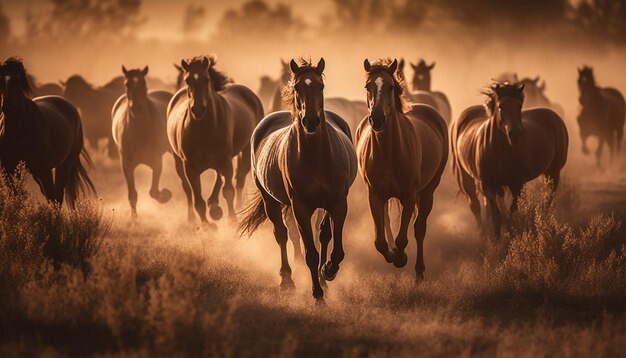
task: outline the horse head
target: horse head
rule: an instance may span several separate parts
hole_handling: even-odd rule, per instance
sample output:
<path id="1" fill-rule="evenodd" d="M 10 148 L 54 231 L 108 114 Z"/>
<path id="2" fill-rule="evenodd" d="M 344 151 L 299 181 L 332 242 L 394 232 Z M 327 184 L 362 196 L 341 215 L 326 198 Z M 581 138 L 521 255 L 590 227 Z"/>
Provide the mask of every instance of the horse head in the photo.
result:
<path id="1" fill-rule="evenodd" d="M 379 131 L 383 130 L 388 119 L 393 117 L 397 111 L 403 112 L 404 103 L 402 98 L 403 88 L 401 81 L 397 76 L 398 61 L 395 58 L 393 61 L 380 59 L 371 64 L 368 59 L 364 59 L 364 68 L 366 72 L 366 78 L 367 102 L 369 110 L 369 114 L 368 119 L 371 126 L 374 131 Z"/>
<path id="2" fill-rule="evenodd" d="M 146 76 L 148 72 L 148 65 L 142 69 L 134 69 L 128 70 L 122 65 L 122 71 L 124 75 L 124 84 L 126 88 L 126 94 L 129 101 L 132 107 L 139 106 L 144 103 L 147 98 L 147 93 Z"/>
<path id="3" fill-rule="evenodd" d="M 304 128 L 305 133 L 312 134 L 316 132 L 325 119 L 324 112 L 324 101 L 323 92 L 324 88 L 323 73 L 325 66 L 325 61 L 322 57 L 317 65 L 313 67 L 312 63 L 302 60 L 299 66 L 293 58 L 289 64 L 291 75 L 291 79 L 284 92 L 284 98 L 285 102 L 291 109 L 293 114 L 292 118 L 297 119 L 297 125 Z"/>
<path id="4" fill-rule="evenodd" d="M 513 146 L 517 145 L 522 135 L 522 108 L 524 100 L 524 84 L 496 83 L 496 84 L 490 87 L 486 94 L 490 97 L 488 105 L 499 130 L 503 132 L 506 136 L 508 143 Z"/>
<path id="5" fill-rule="evenodd" d="M 28 97 L 32 91 L 28 76 L 21 60 L 21 59 L 12 57 L 0 64 L 0 95 L 2 99 L 2 111 L 5 112 L 14 110 L 18 108 L 23 99 Z"/>
<path id="6" fill-rule="evenodd" d="M 581 92 L 586 89 L 595 87 L 595 80 L 593 70 L 593 68 L 585 65 L 581 68 L 578 68 L 579 75 L 578 78 L 578 87 Z"/>
<path id="7" fill-rule="evenodd" d="M 435 66 L 436 63 L 434 62 L 429 65 L 421 58 L 417 64 L 410 63 L 414 71 L 414 74 L 412 82 L 413 90 L 431 91 L 431 71 Z"/>

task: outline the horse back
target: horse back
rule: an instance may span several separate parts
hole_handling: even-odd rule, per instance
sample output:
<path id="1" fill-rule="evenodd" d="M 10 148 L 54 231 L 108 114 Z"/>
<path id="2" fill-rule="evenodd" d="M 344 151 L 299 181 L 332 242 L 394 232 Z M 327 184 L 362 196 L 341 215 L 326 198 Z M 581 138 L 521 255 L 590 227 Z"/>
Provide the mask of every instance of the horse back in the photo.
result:
<path id="1" fill-rule="evenodd" d="M 440 176 L 444 169 L 447 162 L 448 154 L 448 128 L 446 123 L 440 112 L 431 106 L 419 104 L 414 104 L 405 114 L 410 118 L 414 119 L 415 123 L 414 127 L 417 128 L 416 134 L 419 138 L 421 144 L 422 164 L 423 175 L 430 172 Z"/>
<path id="2" fill-rule="evenodd" d="M 449 134 L 450 138 L 450 149 L 452 153 L 452 166 L 453 172 L 459 182 L 462 174 L 461 171 L 466 171 L 469 176 L 477 176 L 477 167 L 475 173 L 467 172 L 475 163 L 475 159 L 476 152 L 473 150 L 462 150 L 461 147 L 471 147 L 473 142 L 477 140 L 476 135 L 462 135 L 467 133 L 471 130 L 477 130 L 488 118 L 489 114 L 484 106 L 480 105 L 475 105 L 466 109 L 460 114 L 459 118 L 452 123 Z M 464 167 L 463 162 L 469 163 Z M 462 137 L 463 143 L 460 142 Z"/>
<path id="3" fill-rule="evenodd" d="M 544 156 L 549 152 L 548 147 L 553 145 L 554 151 L 554 157 L 553 157 L 548 169 L 559 170 L 565 165 L 567 159 L 569 140 L 567 129 L 563 120 L 555 111 L 549 108 L 540 107 L 523 110 L 522 115 L 522 122 L 524 126 L 525 136 L 532 139 L 541 137 L 537 133 L 534 134 L 528 131 L 535 129 L 540 128 L 547 134 L 548 142 L 540 143 L 533 143 L 531 149 L 535 150 L 539 149 L 543 146 L 549 146 L 538 156 Z M 528 162 L 535 163 L 540 162 L 539 158 L 531 158 Z M 529 123 L 533 123 L 534 127 L 529 126 Z"/>
<path id="4" fill-rule="evenodd" d="M 74 151 L 81 152 L 83 143 L 83 136 L 80 116 L 76 108 L 64 98 L 60 96 L 42 96 L 33 100 L 35 107 L 38 111 L 41 122 L 39 127 L 44 160 L 50 168 L 56 167 L 65 161 L 68 156 Z M 38 114 L 32 112 L 34 116 Z"/>
<path id="5" fill-rule="evenodd" d="M 605 109 L 606 107 L 608 112 L 607 114 L 610 118 L 612 124 L 618 129 L 624 127 L 625 115 L 626 115 L 625 102 L 624 98 L 620 91 L 614 88 L 601 88 L 601 92 L 605 102 Z"/>
<path id="6" fill-rule="evenodd" d="M 259 122 L 263 117 L 263 107 L 261 101 L 253 91 L 242 85 L 233 84 L 227 86 L 221 94 L 228 104 L 230 108 L 230 120 L 234 123 L 233 128 L 233 154 L 238 153 L 248 144 L 252 133 Z"/>

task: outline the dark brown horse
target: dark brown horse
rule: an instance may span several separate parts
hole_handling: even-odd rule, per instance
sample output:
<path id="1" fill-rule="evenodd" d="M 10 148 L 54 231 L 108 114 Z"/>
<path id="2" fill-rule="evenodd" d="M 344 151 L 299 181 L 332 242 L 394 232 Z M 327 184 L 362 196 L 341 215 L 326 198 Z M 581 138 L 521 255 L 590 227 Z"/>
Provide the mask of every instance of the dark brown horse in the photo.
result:
<path id="1" fill-rule="evenodd" d="M 253 157 L 253 176 L 260 193 L 248 209 L 240 226 L 240 231 L 252 234 L 262 222 L 269 218 L 274 227 L 275 238 L 281 249 L 281 288 L 294 287 L 287 255 L 287 231 L 281 211 L 290 207 L 295 219 L 304 244 L 306 260 L 312 279 L 313 296 L 319 300 L 323 300 L 323 290 L 320 284 L 320 277 L 329 281 L 335 278 L 344 257 L 342 239 L 344 222 L 347 214 L 347 194 L 356 176 L 357 164 L 349 127 L 345 121 L 331 111 L 325 111 L 323 93 L 324 85 L 322 75 L 326 63 L 322 58 L 316 66 L 303 60 L 300 67 L 293 59 L 290 63 L 292 78 L 284 92 L 284 99 L 290 111 L 275 112 L 265 117 L 255 130 L 251 141 Z M 315 246 L 310 218 L 317 209 L 323 209 L 325 213 L 320 236 L 321 258 Z M 327 249 L 332 236 L 334 245 L 330 261 L 326 261 Z"/>
<path id="2" fill-rule="evenodd" d="M 176 168 L 188 201 L 188 219 L 193 220 L 192 195 L 193 190 L 193 204 L 202 221 L 207 222 L 205 206 L 209 205 L 211 218 L 217 220 L 221 218 L 223 212 L 219 206 L 219 192 L 224 184 L 223 195 L 227 202 L 230 217 L 235 218 L 234 202 L 235 192 L 232 182 L 233 172 L 232 157 L 238 157 L 236 177 L 238 199 L 243 200 L 243 190 L 247 174 L 250 170 L 250 137 L 255 127 L 263 116 L 262 104 L 256 95 L 244 85 L 229 84 L 230 80 L 214 68 L 216 61 L 214 57 L 197 57 L 188 61 L 182 59 L 181 66 L 185 72 L 184 78 L 185 86 L 176 93 L 168 105 L 167 114 L 167 131 L 170 144 L 175 154 Z M 214 169 L 217 174 L 213 190 L 206 204 L 202 198 L 200 174 L 209 169 Z"/>
<path id="3" fill-rule="evenodd" d="M 125 93 L 124 81 L 122 77 L 117 77 L 102 87 L 95 87 L 87 82 L 81 75 L 73 75 L 63 84 L 65 88 L 63 96 L 67 99 L 80 110 L 83 121 L 85 138 L 90 146 L 96 148 L 100 139 L 108 138 L 108 157 L 113 158 L 118 158 L 118 151 L 112 137 L 111 128 L 111 109 L 119 97 Z"/>
<path id="4" fill-rule="evenodd" d="M 568 135 L 564 122 L 555 112 L 547 108 L 535 108 L 522 110 L 524 98 L 523 85 L 495 83 L 484 92 L 488 97 L 486 106 L 474 106 L 465 110 L 451 128 L 451 143 L 453 159 L 453 171 L 461 191 L 467 199 L 478 224 L 482 229 L 481 209 L 478 197 L 478 191 L 486 197 L 487 207 L 496 236 L 500 236 L 501 218 L 497 203 L 504 193 L 503 189 L 508 188 L 513 196 L 512 211 L 516 210 L 518 197 L 525 183 L 541 175 L 545 176 L 551 180 L 553 191 L 558 187 L 561 171 L 567 161 Z"/>
<path id="5" fill-rule="evenodd" d="M 411 102 L 425 104 L 432 106 L 439 112 L 448 124 L 451 120 L 451 108 L 450 103 L 447 97 L 443 92 L 437 91 L 432 91 L 431 86 L 431 71 L 435 66 L 435 62 L 427 66 L 426 62 L 421 58 L 417 64 L 410 63 L 414 71 L 414 75 L 411 82 L 412 86 L 412 90 L 407 92 L 406 96 Z M 404 73 L 404 60 L 402 59 L 398 65 L 398 75 L 404 83 L 405 80 Z"/>
<path id="6" fill-rule="evenodd" d="M 2 101 L 2 112 L 0 116 L 0 161 L 5 174 L 14 174 L 19 162 L 23 161 L 48 200 L 62 204 L 65 197 L 69 206 L 73 208 L 80 193 L 88 190 L 95 192 L 93 185 L 80 159 L 81 153 L 88 162 L 90 162 L 88 155 L 83 149 L 83 135 L 80 117 L 77 110 L 64 98 L 57 96 L 47 96 L 29 99 L 30 89 L 26 71 L 20 59 L 10 58 L 0 65 L 0 93 Z"/>
<path id="7" fill-rule="evenodd" d="M 582 150 L 585 155 L 589 153 L 586 143 L 588 136 L 595 136 L 599 139 L 596 154 L 597 165 L 600 166 L 602 151 L 605 142 L 608 145 L 611 159 L 616 152 L 619 152 L 624 131 L 625 117 L 625 103 L 623 95 L 617 90 L 613 88 L 602 88 L 597 86 L 595 80 L 592 68 L 585 66 L 579 69 L 578 86 L 580 94 L 579 101 L 581 106 L 578 121 L 582 143 Z"/>
<path id="8" fill-rule="evenodd" d="M 408 226 L 416 209 L 418 213 L 414 226 L 417 244 L 416 281 L 422 280 L 424 274 L 423 245 L 427 220 L 432 208 L 434 191 L 438 186 L 448 158 L 447 126 L 441 115 L 431 106 L 420 104 L 405 105 L 403 94 L 404 88 L 400 78 L 396 77 L 398 60 L 379 60 L 372 65 L 366 58 L 363 65 L 367 74 L 366 85 L 369 115 L 358 127 L 356 137 L 360 171 L 368 187 L 369 203 L 375 226 L 375 247 L 385 258 L 387 262 L 392 262 L 397 267 L 403 267 L 407 262 L 407 256 L 404 250 L 408 244 Z M 390 250 L 386 240 L 384 227 L 387 205 L 391 198 L 398 198 L 402 206 L 401 222 L 394 249 Z"/>
<path id="9" fill-rule="evenodd" d="M 148 91 L 146 81 L 148 68 L 128 70 L 122 65 L 122 69 L 125 79 L 126 93 L 119 98 L 112 109 L 112 133 L 121 157 L 121 167 L 127 183 L 129 201 L 131 208 L 132 216 L 136 217 L 137 192 L 135 187 L 134 170 L 140 164 L 146 165 L 152 169 L 152 179 L 150 191 L 150 196 L 160 203 L 164 203 L 170 200 L 172 193 L 167 189 L 159 190 L 159 181 L 162 170 L 162 157 L 169 149 L 166 128 L 166 112 L 168 103 L 172 97 L 172 93 L 164 91 Z"/>

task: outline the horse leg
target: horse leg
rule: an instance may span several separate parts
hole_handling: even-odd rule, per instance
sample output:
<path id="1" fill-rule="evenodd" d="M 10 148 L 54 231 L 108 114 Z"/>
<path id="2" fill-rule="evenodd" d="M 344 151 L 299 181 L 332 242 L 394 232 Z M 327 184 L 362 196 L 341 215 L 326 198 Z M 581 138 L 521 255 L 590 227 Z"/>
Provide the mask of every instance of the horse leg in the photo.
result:
<path id="1" fill-rule="evenodd" d="M 521 191 L 524 185 L 520 183 L 516 183 L 508 186 L 511 192 L 512 196 L 512 201 L 510 209 L 510 213 L 512 214 L 516 212 L 518 208 L 518 202 Z"/>
<path id="2" fill-rule="evenodd" d="M 331 214 L 333 227 L 333 249 L 330 262 L 326 262 L 323 266 L 321 272 L 324 279 L 331 281 L 335 279 L 341 263 L 345 256 L 342 240 L 343 236 L 343 228 L 347 214 L 347 199 L 343 199 L 333 210 Z"/>
<path id="3" fill-rule="evenodd" d="M 188 221 L 193 221 L 195 218 L 192 207 L 192 195 L 191 188 L 185 174 L 182 160 L 178 156 L 174 155 L 175 164 L 175 168 L 178 175 L 181 181 L 182 187 L 187 199 L 188 217 Z"/>
<path id="4" fill-rule="evenodd" d="M 587 146 L 587 140 L 588 136 L 587 135 L 583 135 L 581 134 L 582 147 L 582 151 L 584 155 L 588 155 L 589 154 L 589 150 Z"/>
<path id="5" fill-rule="evenodd" d="M 484 230 L 482 222 L 481 213 L 481 208 L 477 193 L 477 187 L 476 183 L 473 178 L 466 173 L 463 169 L 459 168 L 459 173 L 461 176 L 461 190 L 465 195 L 470 205 L 470 208 L 475 218 L 477 226 L 480 231 Z"/>
<path id="6" fill-rule="evenodd" d="M 223 215 L 223 211 L 219 205 L 219 194 L 223 184 L 223 180 L 220 174 L 220 172 L 216 171 L 216 178 L 212 192 L 210 196 L 207 201 L 207 205 L 209 206 L 209 214 L 213 220 L 217 220 L 221 219 Z"/>
<path id="7" fill-rule="evenodd" d="M 68 159 L 55 169 L 54 183 L 54 187 L 55 199 L 58 203 L 62 205 L 64 200 L 64 195 L 65 189 L 70 179 L 71 173 L 74 166 L 77 165 L 81 157 L 77 156 L 75 161 Z"/>
<path id="8" fill-rule="evenodd" d="M 162 171 L 162 158 L 160 155 L 154 162 L 151 166 L 152 172 L 152 178 L 150 192 L 150 196 L 156 200 L 160 203 L 166 203 L 171 199 L 172 195 L 171 191 L 165 188 L 159 191 L 159 184 L 160 178 Z"/>
<path id="9" fill-rule="evenodd" d="M 201 186 L 200 173 L 195 170 L 188 162 L 184 162 L 184 171 L 187 178 L 191 187 L 193 195 L 193 203 L 197 213 L 204 224 L 208 222 L 206 215 L 206 205 L 202 197 Z"/>
<path id="10" fill-rule="evenodd" d="M 384 219 L 386 204 L 384 201 L 379 198 L 379 196 L 370 189 L 369 192 L 369 204 L 375 227 L 375 246 L 378 251 L 383 255 L 388 263 L 392 262 L 392 256 L 387 243 L 385 239 L 384 224 Z"/>
<path id="11" fill-rule="evenodd" d="M 237 204 L 240 208 L 244 201 L 244 188 L 247 175 L 251 169 L 251 155 L 250 142 L 244 148 L 238 157 L 237 171 L 236 176 Z"/>
<path id="12" fill-rule="evenodd" d="M 609 164 L 612 164 L 615 153 L 615 136 L 613 132 L 611 131 L 607 136 L 607 143 L 609 150 Z"/>
<path id="13" fill-rule="evenodd" d="M 394 241 L 393 232 L 391 226 L 391 213 L 390 215 L 391 208 L 391 204 L 390 206 L 391 201 L 388 201 L 385 205 L 385 215 L 384 219 L 385 221 L 384 225 L 385 231 L 385 235 L 387 242 L 388 246 L 391 247 L 394 245 Z"/>
<path id="14" fill-rule="evenodd" d="M 319 225 L 320 257 L 319 264 L 320 284 L 325 287 L 326 276 L 323 272 L 327 257 L 327 253 L 328 245 L 332 237 L 330 212 L 326 211 L 325 210 L 323 218 Z M 335 277 L 331 277 L 328 281 L 331 281 Z"/>
<path id="15" fill-rule="evenodd" d="M 408 227 L 415 209 L 416 201 L 415 194 L 413 194 L 401 199 L 402 209 L 400 228 L 395 241 L 393 264 L 399 268 L 405 266 L 408 260 L 405 249 L 408 244 Z"/>
<path id="16" fill-rule="evenodd" d="M 288 261 L 287 246 L 288 233 L 282 215 L 281 204 L 262 189 L 260 189 L 263 199 L 265 211 L 274 228 L 274 236 L 280 248 L 281 254 L 281 265 L 280 272 L 281 280 L 280 287 L 284 290 L 296 288 L 291 276 L 293 274 Z"/>
<path id="17" fill-rule="evenodd" d="M 428 217 L 431 212 L 433 204 L 433 199 L 434 191 L 439 183 L 437 181 L 436 185 L 432 184 L 420 193 L 418 205 L 418 213 L 417 218 L 414 224 L 414 231 L 417 244 L 417 255 L 415 267 L 416 277 L 416 282 L 421 282 L 424 278 L 425 267 L 423 253 L 424 253 L 423 246 L 426 230 Z"/>
<path id="18" fill-rule="evenodd" d="M 107 149 L 109 158 L 114 159 L 120 158 L 119 157 L 119 152 L 116 144 L 112 136 L 113 135 L 109 135 L 108 140 L 108 145 Z"/>
<path id="19" fill-rule="evenodd" d="M 228 206 L 229 216 L 232 219 L 236 219 L 236 215 L 234 207 L 235 190 L 232 183 L 233 169 L 232 161 L 229 157 L 228 160 L 224 164 L 222 171 L 224 178 L 224 183 L 223 190 L 222 194 L 226 201 Z"/>
<path id="20" fill-rule="evenodd" d="M 319 254 L 314 243 L 311 225 L 311 218 L 313 211 L 305 206 L 305 205 L 293 199 L 292 200 L 292 208 L 299 231 L 304 243 L 306 262 L 311 274 L 312 284 L 312 289 L 313 297 L 322 302 L 324 293 L 319 281 L 318 269 L 319 261 Z"/>
<path id="21" fill-rule="evenodd" d="M 57 197 L 53 183 L 52 171 L 48 170 L 37 171 L 37 174 L 33 176 L 39 185 L 42 192 L 47 199 L 47 200 L 56 204 L 60 204 Z"/>
<path id="22" fill-rule="evenodd" d="M 601 167 L 601 160 L 602 152 L 604 144 L 604 138 L 598 137 L 598 144 L 596 152 L 596 158 L 597 166 L 600 167 Z"/>
<path id="23" fill-rule="evenodd" d="M 491 190 L 486 190 L 484 191 L 487 201 L 487 207 L 491 220 L 494 231 L 495 238 L 498 239 L 501 237 L 501 217 L 497 203 L 497 193 Z"/>
<path id="24" fill-rule="evenodd" d="M 136 167 L 136 163 L 132 163 L 126 158 L 122 157 L 121 164 L 123 173 L 127 183 L 128 198 L 131 208 L 131 216 L 136 219 L 137 215 L 136 206 L 137 202 L 137 193 L 135 183 L 134 175 L 134 171 Z"/>
<path id="25" fill-rule="evenodd" d="M 292 211 L 287 211 L 284 216 L 284 220 L 288 229 L 288 233 L 289 239 L 292 243 L 294 250 L 294 262 L 303 262 L 302 250 L 300 243 L 300 238 L 297 226 Z"/>

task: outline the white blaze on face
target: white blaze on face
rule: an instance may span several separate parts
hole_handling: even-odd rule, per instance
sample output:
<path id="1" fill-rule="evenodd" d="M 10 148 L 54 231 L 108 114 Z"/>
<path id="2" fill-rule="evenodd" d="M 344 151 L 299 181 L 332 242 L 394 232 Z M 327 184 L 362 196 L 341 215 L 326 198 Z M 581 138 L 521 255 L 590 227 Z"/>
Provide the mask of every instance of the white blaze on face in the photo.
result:
<path id="1" fill-rule="evenodd" d="M 9 81 L 11 77 L 12 76 L 7 75 L 6 77 L 5 75 L 5 85 L 8 86 Z"/>
<path id="2" fill-rule="evenodd" d="M 378 77 L 375 81 L 375 83 L 377 87 L 376 99 L 377 101 L 381 99 L 380 98 L 382 93 L 383 80 L 382 77 Z"/>
<path id="3" fill-rule="evenodd" d="M 139 79 L 135 77 L 134 79 L 133 77 L 133 81 L 136 83 L 140 82 L 139 81 Z"/>
<path id="4" fill-rule="evenodd" d="M 312 82 L 311 80 L 307 78 L 308 79 L 304 79 L 306 80 L 304 81 L 307 86 L 309 86 Z"/>
<path id="5" fill-rule="evenodd" d="M 199 75 L 197 73 L 193 75 L 194 79 L 197 80 L 199 79 Z"/>

